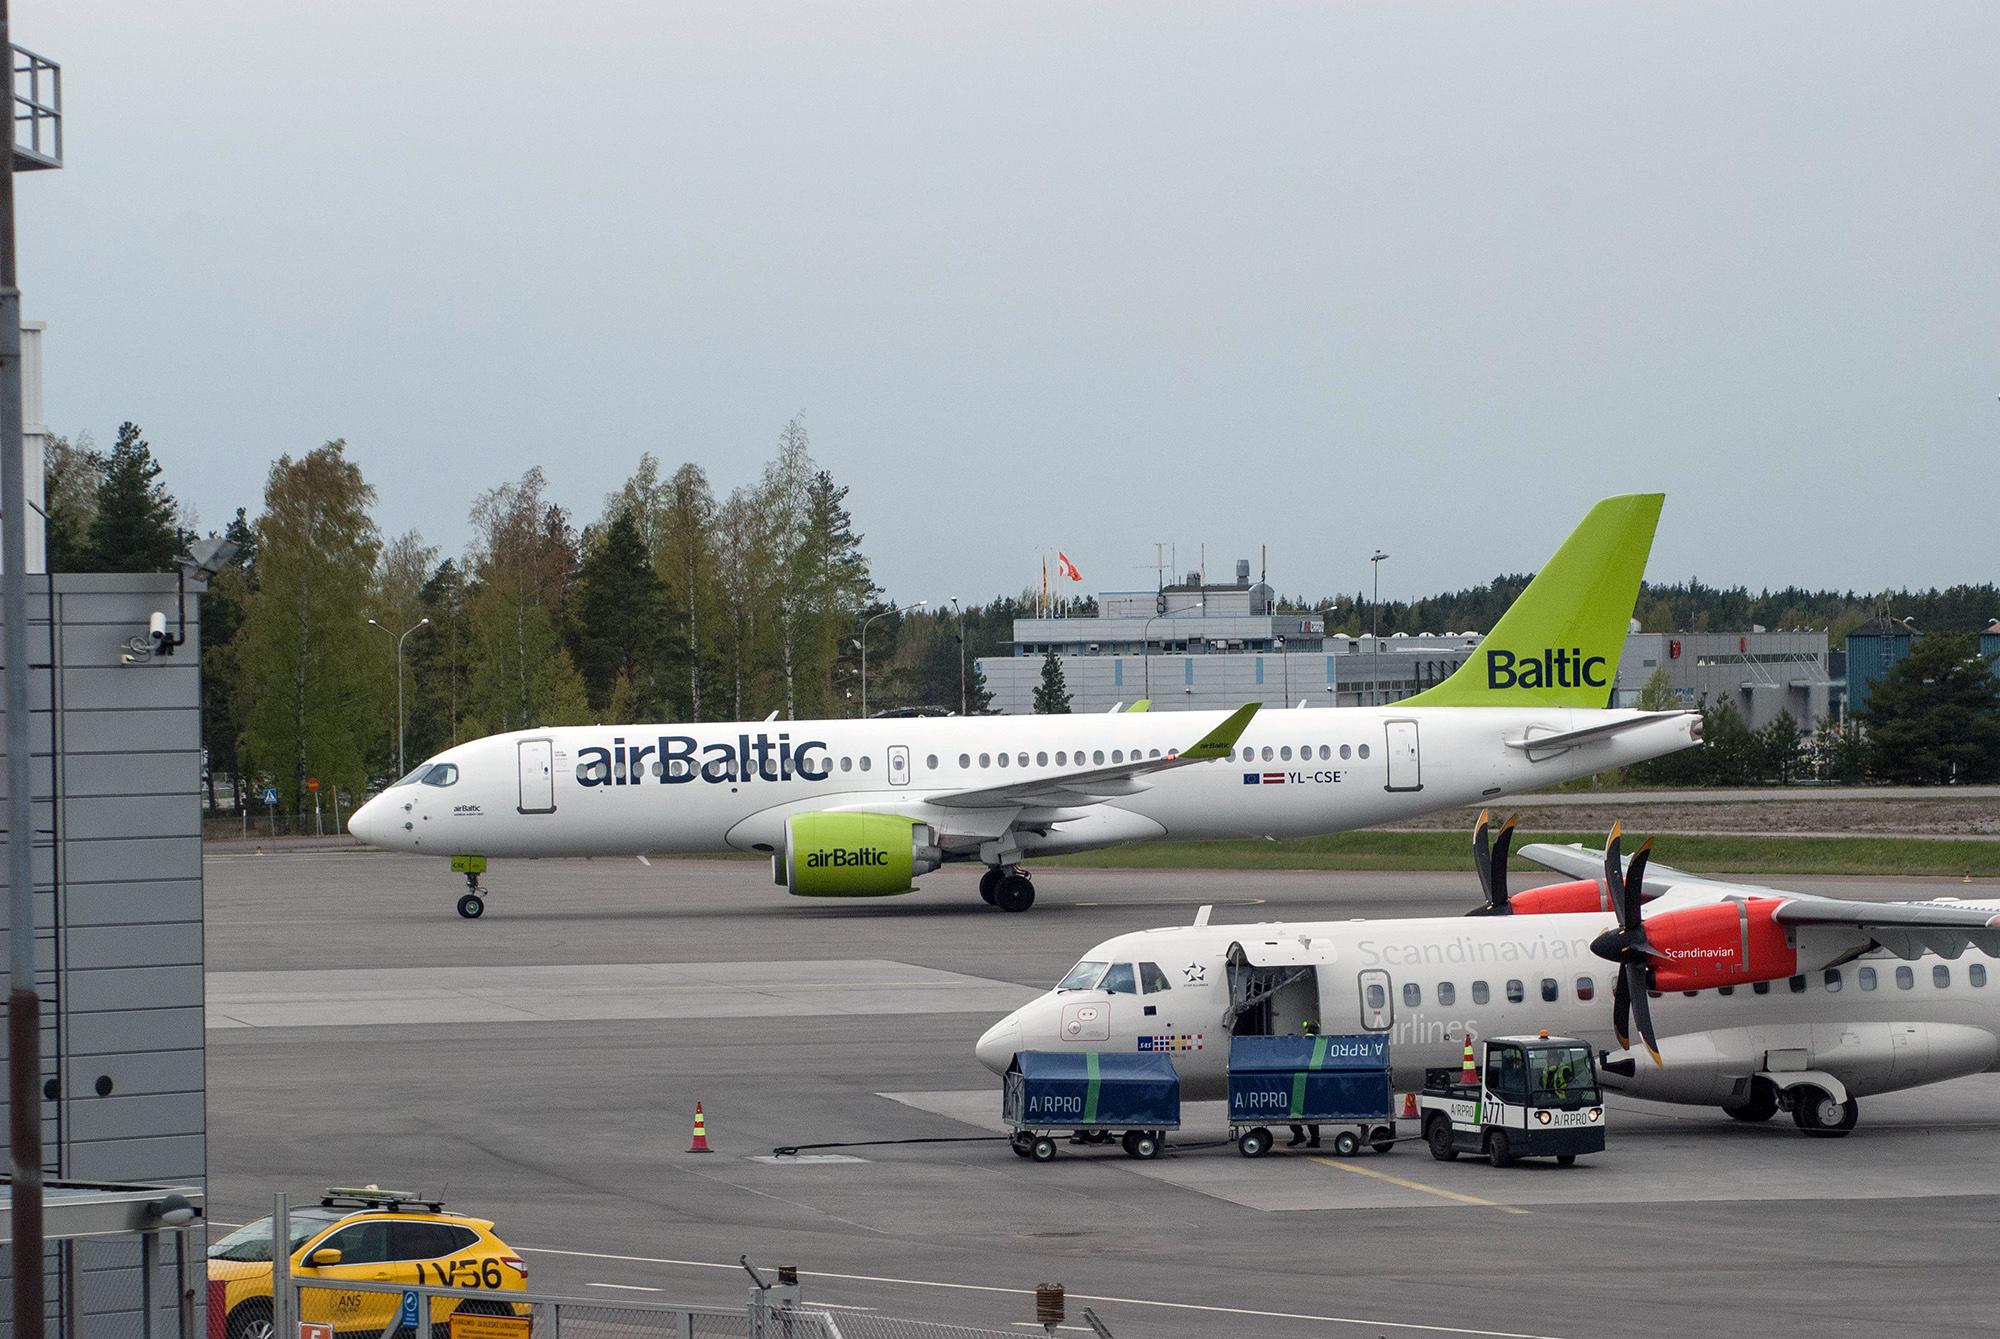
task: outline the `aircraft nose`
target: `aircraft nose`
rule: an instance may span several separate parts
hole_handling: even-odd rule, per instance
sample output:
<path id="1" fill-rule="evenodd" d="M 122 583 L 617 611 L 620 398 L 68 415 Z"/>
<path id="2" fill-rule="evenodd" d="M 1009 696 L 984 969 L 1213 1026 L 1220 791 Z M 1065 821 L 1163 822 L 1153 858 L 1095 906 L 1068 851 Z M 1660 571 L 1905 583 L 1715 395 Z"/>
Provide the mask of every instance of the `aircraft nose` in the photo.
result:
<path id="1" fill-rule="evenodd" d="M 1014 1055 L 1021 1047 L 1022 1028 L 1017 1013 L 1010 1015 L 986 1031 L 975 1045 L 975 1054 L 980 1063 L 993 1073 L 1004 1074 L 1011 1063 Z"/>
<path id="2" fill-rule="evenodd" d="M 379 846 L 385 822 L 382 800 L 379 796 L 366 802 L 349 816 L 347 826 L 350 834 L 365 845 Z"/>

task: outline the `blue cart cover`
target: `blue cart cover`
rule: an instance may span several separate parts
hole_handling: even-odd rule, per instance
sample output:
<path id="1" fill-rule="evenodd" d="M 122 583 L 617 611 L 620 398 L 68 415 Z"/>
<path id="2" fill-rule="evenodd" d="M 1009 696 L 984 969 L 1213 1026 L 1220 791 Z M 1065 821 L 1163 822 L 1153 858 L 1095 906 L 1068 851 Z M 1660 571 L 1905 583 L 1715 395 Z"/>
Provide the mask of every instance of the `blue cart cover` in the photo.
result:
<path id="1" fill-rule="evenodd" d="M 1229 1119 L 1238 1124 L 1277 1120 L 1305 1122 L 1386 1120 L 1392 1116 L 1387 1034 L 1375 1034 L 1233 1038 L 1229 1058 Z"/>
<path id="2" fill-rule="evenodd" d="M 1178 1129 L 1180 1124 L 1180 1089 L 1178 1075 L 1169 1056 L 1155 1053 L 1089 1053 L 1024 1051 L 1016 1054 L 1005 1077 L 1003 1118 L 1016 1128 L 1065 1128 Z"/>

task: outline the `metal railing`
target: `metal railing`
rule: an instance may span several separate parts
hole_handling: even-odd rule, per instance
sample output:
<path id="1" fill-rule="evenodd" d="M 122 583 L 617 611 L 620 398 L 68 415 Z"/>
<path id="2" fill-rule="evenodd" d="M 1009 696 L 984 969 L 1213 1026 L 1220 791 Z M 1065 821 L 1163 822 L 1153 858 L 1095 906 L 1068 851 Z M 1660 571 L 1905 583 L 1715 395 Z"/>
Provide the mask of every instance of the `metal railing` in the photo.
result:
<path id="1" fill-rule="evenodd" d="M 19 45 L 13 47 L 14 154 L 16 171 L 53 169 L 62 167 L 62 102 L 60 65 Z"/>
<path id="2" fill-rule="evenodd" d="M 480 1339 L 679 1339 L 841 1339 L 826 1313 L 752 1301 L 742 1308 L 721 1308 L 648 1301 L 622 1301 L 517 1291 L 406 1285 L 396 1283 L 292 1277 L 287 1284 L 291 1305 L 286 1318 L 298 1334 L 310 1325 L 326 1325 L 337 1335 L 371 1335 L 386 1339 L 453 1339 L 459 1332 L 476 1330 Z"/>

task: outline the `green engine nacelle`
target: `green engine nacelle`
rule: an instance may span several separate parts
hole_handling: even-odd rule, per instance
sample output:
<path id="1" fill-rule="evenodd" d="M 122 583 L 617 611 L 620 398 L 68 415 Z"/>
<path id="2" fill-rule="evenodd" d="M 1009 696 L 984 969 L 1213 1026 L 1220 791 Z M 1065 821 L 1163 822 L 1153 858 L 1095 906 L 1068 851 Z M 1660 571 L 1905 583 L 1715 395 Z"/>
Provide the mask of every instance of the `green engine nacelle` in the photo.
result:
<path id="1" fill-rule="evenodd" d="M 787 820 L 785 847 L 774 858 L 776 879 L 795 895 L 845 897 L 887 896 L 911 891 L 913 877 L 936 868 L 941 861 L 934 830 L 927 824 L 896 815 L 840 812 L 799 814 Z"/>

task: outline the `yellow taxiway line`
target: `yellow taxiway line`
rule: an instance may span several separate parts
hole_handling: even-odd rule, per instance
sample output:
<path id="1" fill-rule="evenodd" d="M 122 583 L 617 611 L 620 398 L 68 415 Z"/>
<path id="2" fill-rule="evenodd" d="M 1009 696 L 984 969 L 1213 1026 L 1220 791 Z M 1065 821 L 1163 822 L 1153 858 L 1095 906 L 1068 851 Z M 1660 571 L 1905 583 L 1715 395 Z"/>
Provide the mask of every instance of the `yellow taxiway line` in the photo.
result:
<path id="1" fill-rule="evenodd" d="M 1312 1161 L 1341 1171 L 1373 1178 L 1404 1188 L 1433 1195 L 1472 1206 L 1490 1208 L 1514 1215 L 1528 1215 L 1530 1211 L 1516 1207 L 1497 1203 L 1483 1198 L 1441 1188 L 1358 1165 L 1346 1160 L 1315 1155 Z"/>

